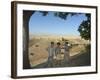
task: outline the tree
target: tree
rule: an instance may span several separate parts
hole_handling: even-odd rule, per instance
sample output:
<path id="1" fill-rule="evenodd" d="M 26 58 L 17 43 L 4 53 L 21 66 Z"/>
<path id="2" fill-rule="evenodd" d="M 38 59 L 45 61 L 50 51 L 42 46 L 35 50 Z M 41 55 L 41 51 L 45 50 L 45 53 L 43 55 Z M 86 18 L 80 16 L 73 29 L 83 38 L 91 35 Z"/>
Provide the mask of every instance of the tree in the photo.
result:
<path id="1" fill-rule="evenodd" d="M 79 33 L 80 31 L 80 36 L 86 40 L 91 40 L 91 25 L 90 21 L 91 19 L 90 14 L 86 14 L 87 20 L 83 21 L 80 25 L 78 29 Z"/>
<path id="2" fill-rule="evenodd" d="M 85 15 L 87 18 L 87 20 L 83 21 L 80 25 L 78 29 L 79 32 L 81 37 L 82 38 L 86 40 L 91 40 L 91 23 L 90 22 L 91 18 L 90 14 L 85 14 Z M 54 14 L 55 16 L 60 18 L 64 20 L 66 20 L 68 16 L 69 15 L 74 16 L 75 15 L 79 15 L 83 13 L 79 13 L 65 12 L 55 12 Z M 45 11 L 40 12 L 44 15 L 42 16 L 45 16 L 49 13 L 46 11 Z"/>
<path id="3" fill-rule="evenodd" d="M 24 30 L 23 30 L 25 34 L 24 33 L 23 39 L 24 37 L 24 42 L 23 40 L 24 44 L 23 47 L 25 47 L 23 51 L 23 56 L 24 54 L 23 59 L 23 68 L 25 69 L 29 69 L 30 67 L 29 59 L 28 52 L 28 45 L 29 39 L 28 41 L 29 37 L 29 23 L 30 17 L 37 11 L 23 11 L 23 26 Z M 91 31 L 90 26 L 91 28 L 90 19 L 90 14 L 85 14 L 87 18 L 87 20 L 83 21 L 80 25 L 78 29 L 79 33 L 80 31 L 80 36 L 85 39 L 88 40 L 92 39 L 91 38 L 90 36 L 91 32 L 90 34 Z M 66 20 L 69 14 L 70 16 L 79 15 L 83 13 L 79 13 L 65 12 L 54 12 L 54 16 L 57 17 L 62 18 L 60 19 Z M 40 11 L 38 12 L 42 13 L 43 16 L 49 15 L 47 14 L 50 12 L 46 11 Z"/>
<path id="4" fill-rule="evenodd" d="M 31 68 L 30 65 L 28 53 L 28 47 L 29 43 L 28 45 L 29 39 L 29 22 L 31 15 L 35 12 L 31 11 L 23 11 L 23 69 L 27 69 Z"/>

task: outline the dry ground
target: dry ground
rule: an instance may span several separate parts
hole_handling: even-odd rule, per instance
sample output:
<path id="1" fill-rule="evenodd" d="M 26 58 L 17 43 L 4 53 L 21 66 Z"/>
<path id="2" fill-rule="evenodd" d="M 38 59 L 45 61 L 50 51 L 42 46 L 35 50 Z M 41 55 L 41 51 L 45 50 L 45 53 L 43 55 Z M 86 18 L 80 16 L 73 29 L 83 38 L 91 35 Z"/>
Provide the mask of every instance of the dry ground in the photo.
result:
<path id="1" fill-rule="evenodd" d="M 29 56 L 30 62 L 32 68 L 36 67 L 37 69 L 38 65 L 42 65 L 40 64 L 45 63 L 45 66 L 43 64 L 42 67 L 44 67 L 47 65 L 46 64 L 48 56 L 48 54 L 47 50 L 46 50 L 49 45 L 51 41 L 57 42 L 57 40 L 53 39 L 47 39 L 37 38 L 39 39 L 35 38 L 32 38 L 29 43 L 29 54 L 28 52 Z M 73 56 L 80 55 L 78 54 L 84 53 L 85 49 L 85 45 L 78 45 L 76 46 L 72 46 L 74 47 L 70 48 L 70 57 L 73 58 Z M 61 66 L 66 66 L 63 64 L 63 60 L 58 61 L 56 60 L 54 61 L 55 63 L 54 67 L 57 67 L 57 62 L 59 67 L 59 64 L 58 62 L 62 63 L 60 65 Z M 78 39 L 69 39 L 69 41 L 73 43 L 78 41 L 79 43 L 79 40 L 81 44 L 82 44 L 82 40 Z M 78 63 L 74 61 L 73 64 L 74 64 Z M 58 41 L 60 41 L 59 39 Z M 63 57 L 63 54 L 62 55 Z"/>

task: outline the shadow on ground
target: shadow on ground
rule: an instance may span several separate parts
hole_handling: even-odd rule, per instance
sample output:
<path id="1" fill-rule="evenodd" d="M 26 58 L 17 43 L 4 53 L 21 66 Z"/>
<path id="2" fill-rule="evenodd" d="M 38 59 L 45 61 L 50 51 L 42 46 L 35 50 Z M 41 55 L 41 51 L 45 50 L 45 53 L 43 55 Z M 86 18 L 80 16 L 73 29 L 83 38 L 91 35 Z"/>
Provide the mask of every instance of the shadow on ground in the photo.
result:
<path id="1" fill-rule="evenodd" d="M 91 64 L 91 57 L 90 53 L 81 53 L 83 54 L 76 55 L 71 57 L 70 61 L 65 63 L 64 60 L 54 60 L 54 63 L 53 64 L 49 64 L 46 62 L 40 64 L 34 67 L 32 67 L 32 69 L 35 68 L 35 69 L 38 68 L 49 68 L 62 67 L 73 67 L 86 66 L 90 66 Z"/>

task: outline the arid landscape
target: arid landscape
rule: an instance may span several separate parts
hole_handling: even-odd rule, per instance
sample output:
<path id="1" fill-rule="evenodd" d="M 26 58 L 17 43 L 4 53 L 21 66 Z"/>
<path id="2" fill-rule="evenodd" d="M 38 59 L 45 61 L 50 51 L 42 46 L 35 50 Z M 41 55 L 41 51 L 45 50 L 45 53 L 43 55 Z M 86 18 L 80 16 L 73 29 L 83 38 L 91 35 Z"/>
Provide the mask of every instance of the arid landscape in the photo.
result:
<path id="1" fill-rule="evenodd" d="M 82 53 L 83 55 L 90 54 L 86 52 L 86 47 L 89 43 L 90 42 L 82 39 L 78 36 L 74 36 L 60 35 L 62 36 L 56 35 L 30 35 L 29 46 L 29 54 L 28 52 L 29 56 L 29 60 L 31 65 L 31 68 L 39 68 L 39 65 L 44 68 L 44 67 L 49 67 L 47 66 L 46 65 L 46 63 L 48 58 L 48 54 L 47 50 L 46 50 L 48 46 L 49 46 L 51 41 L 53 41 L 55 44 L 55 46 L 57 42 L 60 42 L 62 46 L 64 44 L 64 40 L 65 41 L 69 42 L 70 46 L 70 51 L 69 49 L 70 53 L 70 64 L 66 65 L 67 64 L 63 64 L 63 58 L 64 54 L 63 56 L 63 50 L 61 50 L 62 52 L 62 54 L 60 58 L 57 58 L 57 61 L 56 59 L 53 67 L 57 67 L 58 64 L 58 67 L 71 66 L 77 66 L 77 64 L 78 62 L 74 60 L 74 61 L 73 63 L 72 59 L 76 59 L 75 58 L 80 56 Z M 79 62 L 79 66 L 82 65 L 86 65 L 84 64 L 80 64 Z M 62 64 L 59 65 L 59 62 L 62 63 Z M 45 66 L 44 65 L 43 63 L 45 63 Z M 78 59 L 80 60 L 79 57 Z"/>

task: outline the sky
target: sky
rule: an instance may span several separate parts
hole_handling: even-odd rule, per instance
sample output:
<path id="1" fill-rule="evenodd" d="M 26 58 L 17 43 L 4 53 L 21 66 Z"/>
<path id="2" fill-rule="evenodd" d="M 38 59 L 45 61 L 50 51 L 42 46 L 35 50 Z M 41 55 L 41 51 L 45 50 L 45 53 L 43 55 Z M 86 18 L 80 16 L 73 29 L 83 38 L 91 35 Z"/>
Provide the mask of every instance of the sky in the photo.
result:
<path id="1" fill-rule="evenodd" d="M 76 15 L 71 17 L 70 15 L 68 16 L 66 20 L 64 20 L 58 17 L 55 17 L 53 13 L 55 12 L 49 12 L 47 16 L 44 16 L 39 12 L 38 11 L 34 13 L 31 17 L 29 23 L 29 33 L 32 34 L 51 34 L 55 35 L 53 34 L 58 35 L 74 35 L 78 36 L 79 35 L 78 28 L 82 21 L 87 19 L 85 15 L 85 14 Z"/>

